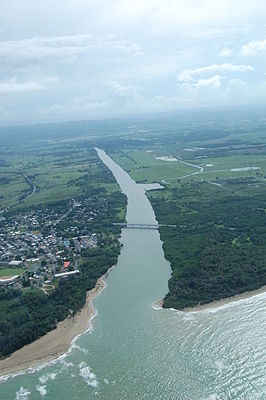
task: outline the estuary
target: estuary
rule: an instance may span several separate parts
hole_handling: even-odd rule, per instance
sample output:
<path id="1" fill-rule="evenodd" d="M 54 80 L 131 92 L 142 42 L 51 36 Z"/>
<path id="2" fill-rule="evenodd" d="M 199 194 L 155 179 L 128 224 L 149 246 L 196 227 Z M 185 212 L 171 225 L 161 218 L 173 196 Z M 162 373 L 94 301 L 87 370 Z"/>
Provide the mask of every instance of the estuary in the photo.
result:
<path id="1" fill-rule="evenodd" d="M 159 310 L 152 305 L 167 293 L 167 284 L 171 271 L 169 263 L 165 260 L 158 230 L 123 229 L 121 240 L 123 247 L 116 266 L 106 279 L 107 288 L 93 301 L 98 314 L 91 323 L 93 327 L 74 341 L 69 352 L 52 362 L 16 375 L 1 378 L 0 393 L 3 400 L 15 399 L 80 400 L 98 399 L 119 400 L 261 400 L 266 398 L 266 375 L 265 371 L 266 353 L 266 324 L 265 293 L 251 298 L 198 312 L 188 313 L 172 310 Z M 123 191 L 128 196 L 127 223 L 156 224 L 154 212 L 144 192 L 160 186 L 136 184 L 104 151 L 97 149 L 98 156 L 112 172 Z"/>

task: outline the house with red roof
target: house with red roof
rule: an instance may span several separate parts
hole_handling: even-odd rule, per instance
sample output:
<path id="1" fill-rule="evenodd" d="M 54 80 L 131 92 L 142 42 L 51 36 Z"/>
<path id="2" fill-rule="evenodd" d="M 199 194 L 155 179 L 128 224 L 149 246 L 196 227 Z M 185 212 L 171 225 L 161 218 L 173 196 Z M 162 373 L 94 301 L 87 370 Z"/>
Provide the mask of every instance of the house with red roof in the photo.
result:
<path id="1" fill-rule="evenodd" d="M 70 265 L 70 261 L 64 261 L 64 269 L 68 269 Z"/>

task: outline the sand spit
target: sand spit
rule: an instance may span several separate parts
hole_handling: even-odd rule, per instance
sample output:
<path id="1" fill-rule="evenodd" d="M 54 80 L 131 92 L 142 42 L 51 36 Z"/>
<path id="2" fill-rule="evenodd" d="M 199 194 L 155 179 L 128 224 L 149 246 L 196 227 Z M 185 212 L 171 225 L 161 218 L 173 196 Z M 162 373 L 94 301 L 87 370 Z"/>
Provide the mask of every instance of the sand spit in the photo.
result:
<path id="1" fill-rule="evenodd" d="M 188 312 L 196 312 L 206 310 L 210 310 L 219 308 L 229 304 L 235 303 L 240 301 L 249 299 L 255 296 L 262 294 L 266 292 L 266 285 L 264 286 L 263 286 L 259 289 L 245 292 L 226 298 L 209 303 L 189 308 L 187 308 L 183 311 Z"/>
<path id="2" fill-rule="evenodd" d="M 170 310 L 185 312 L 187 313 L 203 311 L 206 310 L 206 311 L 210 310 L 217 309 L 226 305 L 249 299 L 256 296 L 261 294 L 266 293 L 266 285 L 264 286 L 263 286 L 259 289 L 245 292 L 226 298 L 201 305 L 199 305 L 192 307 L 185 308 L 184 310 L 180 310 L 172 309 Z M 162 310 L 163 308 L 163 299 L 155 301 L 152 306 L 154 310 Z M 167 308 L 164 309 L 167 310 Z"/>

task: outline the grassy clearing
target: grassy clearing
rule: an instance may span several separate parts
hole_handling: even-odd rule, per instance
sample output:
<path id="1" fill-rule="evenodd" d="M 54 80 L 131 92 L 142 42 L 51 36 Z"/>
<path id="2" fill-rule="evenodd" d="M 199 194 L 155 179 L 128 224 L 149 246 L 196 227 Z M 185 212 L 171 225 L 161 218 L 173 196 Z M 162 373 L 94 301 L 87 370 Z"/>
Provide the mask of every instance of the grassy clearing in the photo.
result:
<path id="1" fill-rule="evenodd" d="M 18 275 L 21 275 L 24 271 L 25 273 L 25 269 L 21 268 L 0 268 L 0 277 L 10 277 Z"/>

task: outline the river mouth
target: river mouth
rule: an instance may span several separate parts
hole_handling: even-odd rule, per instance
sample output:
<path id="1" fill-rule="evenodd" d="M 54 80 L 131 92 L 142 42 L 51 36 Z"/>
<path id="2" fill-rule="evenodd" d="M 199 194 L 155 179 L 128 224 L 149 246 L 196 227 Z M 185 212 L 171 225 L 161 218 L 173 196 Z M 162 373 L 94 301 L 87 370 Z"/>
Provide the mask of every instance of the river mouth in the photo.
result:
<path id="1" fill-rule="evenodd" d="M 171 272 L 169 263 L 165 260 L 158 230 L 149 230 L 123 229 L 121 239 L 123 246 L 117 265 L 106 279 L 107 287 L 94 302 L 98 314 L 93 323 L 93 330 L 84 334 L 77 340 L 76 345 L 66 357 L 41 370 L 12 379 L 1 385 L 1 394 L 4 399 L 49 399 L 66 400 L 70 399 L 147 400 L 235 400 L 264 399 L 266 395 L 265 364 L 266 356 L 266 339 L 264 334 L 266 326 L 265 294 L 218 309 L 197 313 L 187 314 L 183 312 L 167 310 L 157 311 L 152 308 L 152 304 L 167 293 L 167 283 Z M 97 154 L 108 157 L 106 164 L 112 171 L 123 191 L 128 197 L 127 222 L 132 223 L 156 223 L 154 213 L 146 196 L 144 185 L 138 185 L 116 164 L 104 153 Z"/>

